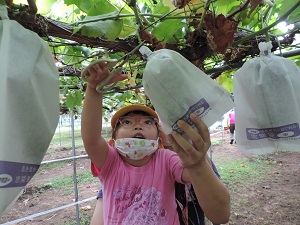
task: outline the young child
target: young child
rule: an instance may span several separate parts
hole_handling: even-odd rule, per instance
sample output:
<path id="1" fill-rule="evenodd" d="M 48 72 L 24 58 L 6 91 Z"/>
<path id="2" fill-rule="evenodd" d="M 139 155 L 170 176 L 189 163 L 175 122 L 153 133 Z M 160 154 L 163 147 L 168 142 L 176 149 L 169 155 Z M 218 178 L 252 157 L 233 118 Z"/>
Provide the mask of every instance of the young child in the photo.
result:
<path id="1" fill-rule="evenodd" d="M 175 197 L 177 205 L 177 212 L 179 217 L 180 225 L 205 225 L 205 217 L 204 213 L 195 197 L 193 189 L 191 184 L 186 185 L 175 182 Z M 103 212 L 103 190 L 101 185 L 96 198 L 97 199 L 90 225 L 104 225 Z M 160 144 L 162 144 L 161 148 L 168 150 L 172 150 L 172 147 L 169 142 L 167 136 L 163 131 L 161 127 L 159 127 Z M 92 163 L 91 167 L 93 176 L 98 177 L 100 172 Z M 213 169 L 216 175 L 220 178 L 220 176 L 212 160 L 207 156 L 206 157 L 210 162 Z"/>
<path id="2" fill-rule="evenodd" d="M 109 74 L 106 64 L 102 62 L 91 67 L 88 72 L 93 78 L 88 84 L 82 115 L 82 137 L 85 148 L 94 166 L 101 170 L 99 177 L 103 187 L 104 224 L 162 224 L 180 224 L 176 208 L 174 183 L 192 183 L 198 200 L 206 216 L 214 223 L 227 223 L 230 215 L 230 197 L 228 191 L 214 173 L 209 163 L 206 159 L 206 153 L 210 146 L 210 137 L 206 125 L 197 117 L 192 114 L 191 119 L 197 128 L 198 132 L 183 121 L 178 121 L 178 125 L 191 140 L 193 145 L 178 133 L 174 132 L 168 137 L 175 153 L 170 151 L 158 148 L 159 143 L 158 116 L 152 109 L 141 105 L 129 105 L 116 112 L 111 121 L 113 132 L 113 138 L 109 145 L 101 135 L 102 123 L 102 95 L 95 91 L 95 87 Z M 125 79 L 126 75 L 120 75 L 110 82 Z"/>

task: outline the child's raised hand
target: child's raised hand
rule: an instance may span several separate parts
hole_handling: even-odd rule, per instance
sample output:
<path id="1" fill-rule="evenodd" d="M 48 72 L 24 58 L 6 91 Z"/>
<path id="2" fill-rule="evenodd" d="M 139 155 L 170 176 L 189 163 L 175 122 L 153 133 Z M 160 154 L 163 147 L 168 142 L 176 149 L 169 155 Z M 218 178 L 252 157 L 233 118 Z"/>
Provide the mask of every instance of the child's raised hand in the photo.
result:
<path id="1" fill-rule="evenodd" d="M 177 123 L 178 127 L 183 130 L 186 135 L 192 140 L 192 144 L 183 137 L 182 135 L 175 131 L 174 130 L 170 136 L 169 134 L 169 140 L 172 145 L 173 149 L 178 155 L 181 159 L 184 167 L 188 169 L 189 168 L 193 168 L 202 164 L 206 159 L 206 154 L 211 144 L 209 131 L 205 123 L 198 117 L 193 114 L 191 114 L 190 118 L 198 130 L 198 132 L 191 126 L 187 123 L 180 119 Z"/>
<path id="2" fill-rule="evenodd" d="M 82 75 L 85 77 L 90 77 L 88 83 L 89 87 L 95 89 L 98 84 L 102 81 L 108 76 L 110 72 L 108 68 L 107 63 L 106 61 L 100 61 L 97 63 L 93 64 L 93 65 L 88 67 L 85 74 Z M 129 78 L 127 74 L 121 74 L 119 75 L 114 77 L 106 84 L 109 84 Z"/>

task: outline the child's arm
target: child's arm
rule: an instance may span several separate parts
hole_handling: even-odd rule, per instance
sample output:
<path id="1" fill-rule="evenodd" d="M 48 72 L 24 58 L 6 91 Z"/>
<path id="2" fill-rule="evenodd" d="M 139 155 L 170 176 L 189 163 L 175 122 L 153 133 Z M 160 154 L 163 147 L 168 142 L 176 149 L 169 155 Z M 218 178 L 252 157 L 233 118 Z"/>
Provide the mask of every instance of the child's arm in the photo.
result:
<path id="1" fill-rule="evenodd" d="M 178 121 L 178 125 L 192 141 L 191 145 L 183 136 L 176 132 L 174 132 L 169 137 L 174 150 L 180 157 L 185 168 L 182 175 L 182 179 L 183 181 L 192 183 L 199 203 L 208 219 L 214 223 L 224 224 L 228 222 L 230 215 L 230 196 L 228 191 L 221 181 L 218 178 L 215 174 L 209 162 L 206 158 L 206 154 L 211 144 L 210 139 L 210 135 L 207 127 L 203 121 L 197 117 L 191 116 L 192 122 L 196 125 L 198 132 L 189 125 L 183 121 Z"/>
<path id="2" fill-rule="evenodd" d="M 104 78 L 108 76 L 109 72 L 107 68 L 106 63 L 103 62 L 96 64 L 89 69 L 88 72 L 93 79 L 89 82 L 87 88 L 83 107 L 81 123 L 81 134 L 83 141 L 85 149 L 89 157 L 96 167 L 101 168 L 107 156 L 108 152 L 108 145 L 105 139 L 101 136 L 102 126 L 102 99 L 103 95 L 97 92 L 96 89 L 97 84 L 101 82 Z M 115 81 L 124 79 L 128 76 L 121 75 L 112 80 L 111 83 Z"/>

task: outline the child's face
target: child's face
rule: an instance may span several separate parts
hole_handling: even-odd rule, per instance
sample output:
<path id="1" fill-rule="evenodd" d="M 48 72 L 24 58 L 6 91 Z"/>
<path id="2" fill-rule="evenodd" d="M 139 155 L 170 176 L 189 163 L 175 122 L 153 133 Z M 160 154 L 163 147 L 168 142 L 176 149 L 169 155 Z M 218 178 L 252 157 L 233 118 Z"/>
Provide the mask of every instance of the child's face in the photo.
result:
<path id="1" fill-rule="evenodd" d="M 126 138 L 137 138 L 155 140 L 158 138 L 158 131 L 157 124 L 153 117 L 148 116 L 146 115 L 133 112 L 132 112 L 119 119 L 119 124 L 115 132 L 115 139 Z"/>

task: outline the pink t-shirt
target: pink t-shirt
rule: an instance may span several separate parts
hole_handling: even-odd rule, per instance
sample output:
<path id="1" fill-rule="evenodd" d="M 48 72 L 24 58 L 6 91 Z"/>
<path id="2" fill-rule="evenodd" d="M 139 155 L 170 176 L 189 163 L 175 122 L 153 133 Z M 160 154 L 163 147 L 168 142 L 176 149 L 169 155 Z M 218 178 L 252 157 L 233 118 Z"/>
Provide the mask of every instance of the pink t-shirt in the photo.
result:
<path id="1" fill-rule="evenodd" d="M 134 167 L 124 162 L 115 149 L 109 146 L 109 152 L 106 160 L 98 176 L 103 186 L 103 197 L 104 219 L 104 224 L 112 224 L 135 225 L 148 224 L 171 225 L 180 225 L 176 209 L 175 192 L 174 185 L 175 181 L 182 183 L 181 179 L 183 168 L 181 161 L 177 154 L 169 150 L 160 149 L 155 152 L 153 156 L 147 164 L 141 167 Z M 97 173 L 94 169 L 94 175 Z"/>
<path id="2" fill-rule="evenodd" d="M 229 114 L 230 124 L 235 124 L 235 113 L 234 112 L 230 112 Z"/>

